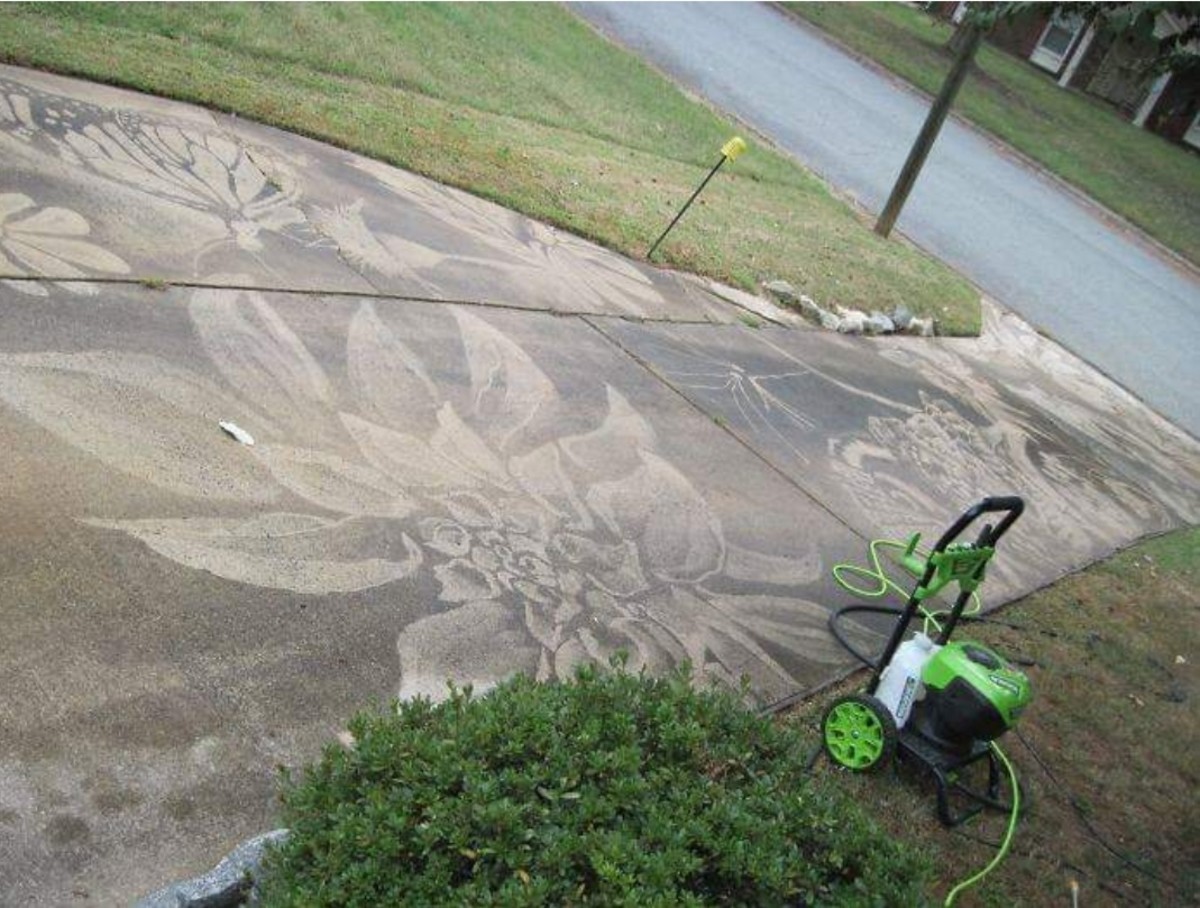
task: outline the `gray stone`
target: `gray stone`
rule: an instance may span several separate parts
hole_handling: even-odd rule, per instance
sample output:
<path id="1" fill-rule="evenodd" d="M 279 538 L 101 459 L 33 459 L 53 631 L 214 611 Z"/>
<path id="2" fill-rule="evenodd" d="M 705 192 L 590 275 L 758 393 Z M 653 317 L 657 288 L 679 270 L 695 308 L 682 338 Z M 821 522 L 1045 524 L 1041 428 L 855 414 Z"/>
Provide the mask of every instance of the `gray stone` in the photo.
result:
<path id="1" fill-rule="evenodd" d="M 927 318 L 913 317 L 907 326 L 906 333 L 926 337 L 931 337 L 935 334 L 933 318 Z"/>
<path id="2" fill-rule="evenodd" d="M 895 332 L 895 325 L 891 318 L 879 312 L 872 312 L 865 322 L 865 330 L 867 334 L 890 334 Z"/>
<path id="3" fill-rule="evenodd" d="M 862 334 L 866 329 L 867 318 L 863 313 L 856 310 L 843 310 L 837 329 L 839 333 L 850 334 Z"/>
<path id="4" fill-rule="evenodd" d="M 795 303 L 800 301 L 800 295 L 792 285 L 786 280 L 772 280 L 763 285 L 764 289 L 784 301 L 790 303 Z"/>
<path id="5" fill-rule="evenodd" d="M 278 829 L 252 838 L 238 845 L 210 871 L 198 877 L 172 884 L 138 901 L 134 908 L 224 908 L 241 904 L 252 888 L 255 875 L 269 846 L 282 843 L 288 835 L 287 829 Z"/>
<path id="6" fill-rule="evenodd" d="M 903 304 L 901 304 L 894 307 L 890 313 L 890 317 L 894 324 L 896 329 L 902 331 L 906 329 L 911 322 L 914 316 L 911 310 Z"/>
<path id="7" fill-rule="evenodd" d="M 824 310 L 818 310 L 818 319 L 821 326 L 826 329 L 834 331 L 839 330 L 841 320 L 838 316 Z"/>
<path id="8" fill-rule="evenodd" d="M 811 297 L 801 294 L 798 300 L 798 306 L 802 314 L 815 321 L 820 321 L 820 315 L 824 311 Z"/>

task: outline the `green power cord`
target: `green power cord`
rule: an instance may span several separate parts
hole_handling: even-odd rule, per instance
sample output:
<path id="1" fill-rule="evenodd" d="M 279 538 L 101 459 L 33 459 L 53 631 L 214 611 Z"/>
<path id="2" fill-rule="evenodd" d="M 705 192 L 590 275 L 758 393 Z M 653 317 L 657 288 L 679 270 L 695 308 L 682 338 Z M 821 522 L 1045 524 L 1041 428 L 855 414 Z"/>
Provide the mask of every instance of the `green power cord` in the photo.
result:
<path id="1" fill-rule="evenodd" d="M 989 746 L 1008 773 L 1012 792 L 1012 808 L 1006 832 L 999 849 L 990 862 L 980 871 L 956 884 L 949 892 L 944 903 L 944 908 L 950 908 L 959 894 L 982 880 L 1003 861 L 1009 850 L 1014 834 L 1019 814 L 1020 792 L 1014 768 L 1006 756 L 993 741 Z"/>
<path id="2" fill-rule="evenodd" d="M 853 595 L 865 599 L 880 599 L 892 592 L 906 601 L 911 593 L 889 577 L 883 565 L 881 550 L 888 548 L 896 549 L 905 555 L 916 554 L 923 561 L 928 559 L 930 553 L 913 545 L 911 540 L 904 542 L 895 540 L 877 539 L 869 542 L 870 567 L 845 563 L 834 565 L 832 572 L 835 581 L 840 587 Z M 947 612 L 926 609 L 922 604 L 920 611 L 924 619 L 923 633 L 931 637 L 930 628 L 939 634 L 942 628 L 936 617 Z M 977 591 L 971 593 L 970 605 L 963 611 L 964 616 L 977 615 L 982 609 L 981 601 Z M 874 588 L 865 588 L 857 586 L 849 580 L 847 576 L 866 578 L 875 582 Z"/>
<path id="3" fill-rule="evenodd" d="M 832 570 L 834 580 L 840 587 L 853 595 L 866 599 L 880 599 L 892 592 L 907 601 L 911 593 L 887 575 L 880 552 L 888 547 L 902 552 L 901 563 L 905 563 L 905 556 L 916 554 L 922 560 L 929 558 L 929 552 L 916 547 L 913 539 L 905 542 L 877 538 L 869 543 L 870 566 L 866 567 L 845 563 L 835 565 Z M 1008 774 L 1013 795 L 1012 809 L 1005 835 L 995 856 L 982 870 L 956 884 L 949 892 L 944 903 L 945 908 L 951 908 L 960 893 L 980 882 L 1001 863 L 1009 851 L 1018 819 L 1020 798 L 1016 773 L 1011 763 L 999 747 L 993 741 L 989 746 Z M 936 617 L 947 612 L 926 609 L 922 604 L 920 611 L 924 619 L 923 632 L 929 637 L 931 627 L 939 634 L 942 628 Z M 973 590 L 968 607 L 963 612 L 963 616 L 979 614 L 982 607 L 978 592 Z M 846 576 L 860 577 L 874 581 L 875 585 L 872 589 L 856 586 Z"/>

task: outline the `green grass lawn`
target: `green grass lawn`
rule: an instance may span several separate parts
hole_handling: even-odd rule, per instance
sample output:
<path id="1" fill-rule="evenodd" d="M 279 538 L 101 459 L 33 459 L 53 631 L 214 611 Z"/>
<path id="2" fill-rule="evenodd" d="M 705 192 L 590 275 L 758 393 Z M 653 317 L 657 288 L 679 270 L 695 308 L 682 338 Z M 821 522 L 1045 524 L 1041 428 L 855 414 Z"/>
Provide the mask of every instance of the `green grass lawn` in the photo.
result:
<path id="1" fill-rule="evenodd" d="M 1027 155 L 1191 261 L 1200 264 L 1200 157 L 1154 134 L 1132 126 L 1105 103 L 1077 91 L 1060 89 L 1052 77 L 1028 63 L 985 44 L 955 104 L 955 111 Z M 911 7 L 897 3 L 788 3 L 793 12 L 924 91 L 937 93 L 952 59 L 945 46 L 953 27 Z"/>
<path id="2" fill-rule="evenodd" d="M 737 127 L 684 95 L 661 76 L 556 5 L 290 4 L 6 4 L 0 8 L 0 59 L 127 86 L 200 103 L 331 142 L 458 186 L 636 257 L 644 257 L 646 249 L 719 156 L 718 149 Z M 756 146 L 716 178 L 658 254 L 666 263 L 748 288 L 767 278 L 783 277 L 824 303 L 884 310 L 899 302 L 937 318 L 944 333 L 978 333 L 978 294 L 962 277 L 907 244 L 875 237 L 866 221 L 796 162 Z"/>
<path id="3" fill-rule="evenodd" d="M 1068 886 L 1073 878 L 1081 885 L 1079 905 L 1185 905 L 1200 899 L 1200 854 L 1195 847 L 1200 826 L 1192 808 L 1197 782 L 1196 729 L 1200 714 L 1200 529 L 1191 528 L 1149 540 L 1033 594 L 992 616 L 1005 624 L 969 624 L 959 630 L 958 638 L 983 640 L 1010 657 L 1033 663 L 1028 669 L 1035 695 L 1018 726 L 1024 741 L 1009 733 L 1000 742 L 1013 763 L 1030 802 L 1006 861 L 957 904 L 996 906 L 1072 905 Z M 938 904 L 953 883 L 989 863 L 1006 826 L 1007 816 L 990 813 L 952 831 L 942 827 L 935 816 L 932 784 L 904 773 L 852 776 L 833 770 L 822 760 L 820 773 L 835 777 L 874 811 L 891 833 L 930 855 L 938 875 Z M 781 719 L 808 726 L 815 743 L 823 710 L 838 694 L 862 689 L 865 673 L 803 704 Z"/>

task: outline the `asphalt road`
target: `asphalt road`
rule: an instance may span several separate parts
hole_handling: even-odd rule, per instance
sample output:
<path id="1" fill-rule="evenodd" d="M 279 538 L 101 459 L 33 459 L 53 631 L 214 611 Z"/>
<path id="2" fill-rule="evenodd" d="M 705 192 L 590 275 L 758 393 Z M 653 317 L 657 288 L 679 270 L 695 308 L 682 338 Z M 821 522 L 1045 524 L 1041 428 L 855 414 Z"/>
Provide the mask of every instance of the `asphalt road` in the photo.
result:
<path id="1" fill-rule="evenodd" d="M 897 225 L 907 236 L 971 278 L 991 296 L 1009 306 L 1193 434 L 1200 435 L 1200 282 L 1100 218 L 1089 206 L 956 122 L 947 123 Z M 754 127 L 874 212 L 880 210 L 926 114 L 928 102 L 868 68 L 806 28 L 763 4 L 602 3 L 574 6 L 576 12 L 695 91 Z"/>

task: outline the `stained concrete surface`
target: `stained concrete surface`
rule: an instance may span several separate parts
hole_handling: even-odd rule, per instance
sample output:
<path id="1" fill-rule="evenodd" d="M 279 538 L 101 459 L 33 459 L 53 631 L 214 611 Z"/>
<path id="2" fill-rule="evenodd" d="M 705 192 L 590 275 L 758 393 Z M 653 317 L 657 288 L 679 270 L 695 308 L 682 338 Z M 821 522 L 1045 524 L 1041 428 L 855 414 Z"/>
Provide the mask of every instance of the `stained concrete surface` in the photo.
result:
<path id="1" fill-rule="evenodd" d="M 749 679 L 752 699 L 763 704 L 822 683 L 850 664 L 826 631 L 828 609 L 847 600 L 829 581 L 833 562 L 863 559 L 868 536 L 940 528 L 980 494 L 1024 493 L 1031 504 L 997 570 L 992 603 L 1148 533 L 1197 520 L 1197 444 L 1018 319 L 992 309 L 983 341 L 872 340 L 734 323 L 751 301 L 621 258 L 470 197 L 331 148 L 153 99 L 7 68 L 0 119 L 0 438 L 3 442 L 0 551 L 0 904 L 119 904 L 209 866 L 241 838 L 274 826 L 273 767 L 309 760 L 370 697 L 441 693 L 447 678 L 483 687 L 518 670 L 548 679 L 624 648 L 634 663 L 659 671 L 685 658 L 715 684 Z M 256 443 L 242 446 L 217 428 L 219 420 L 237 423 Z M 159 148 L 175 149 L 164 185 Z"/>

